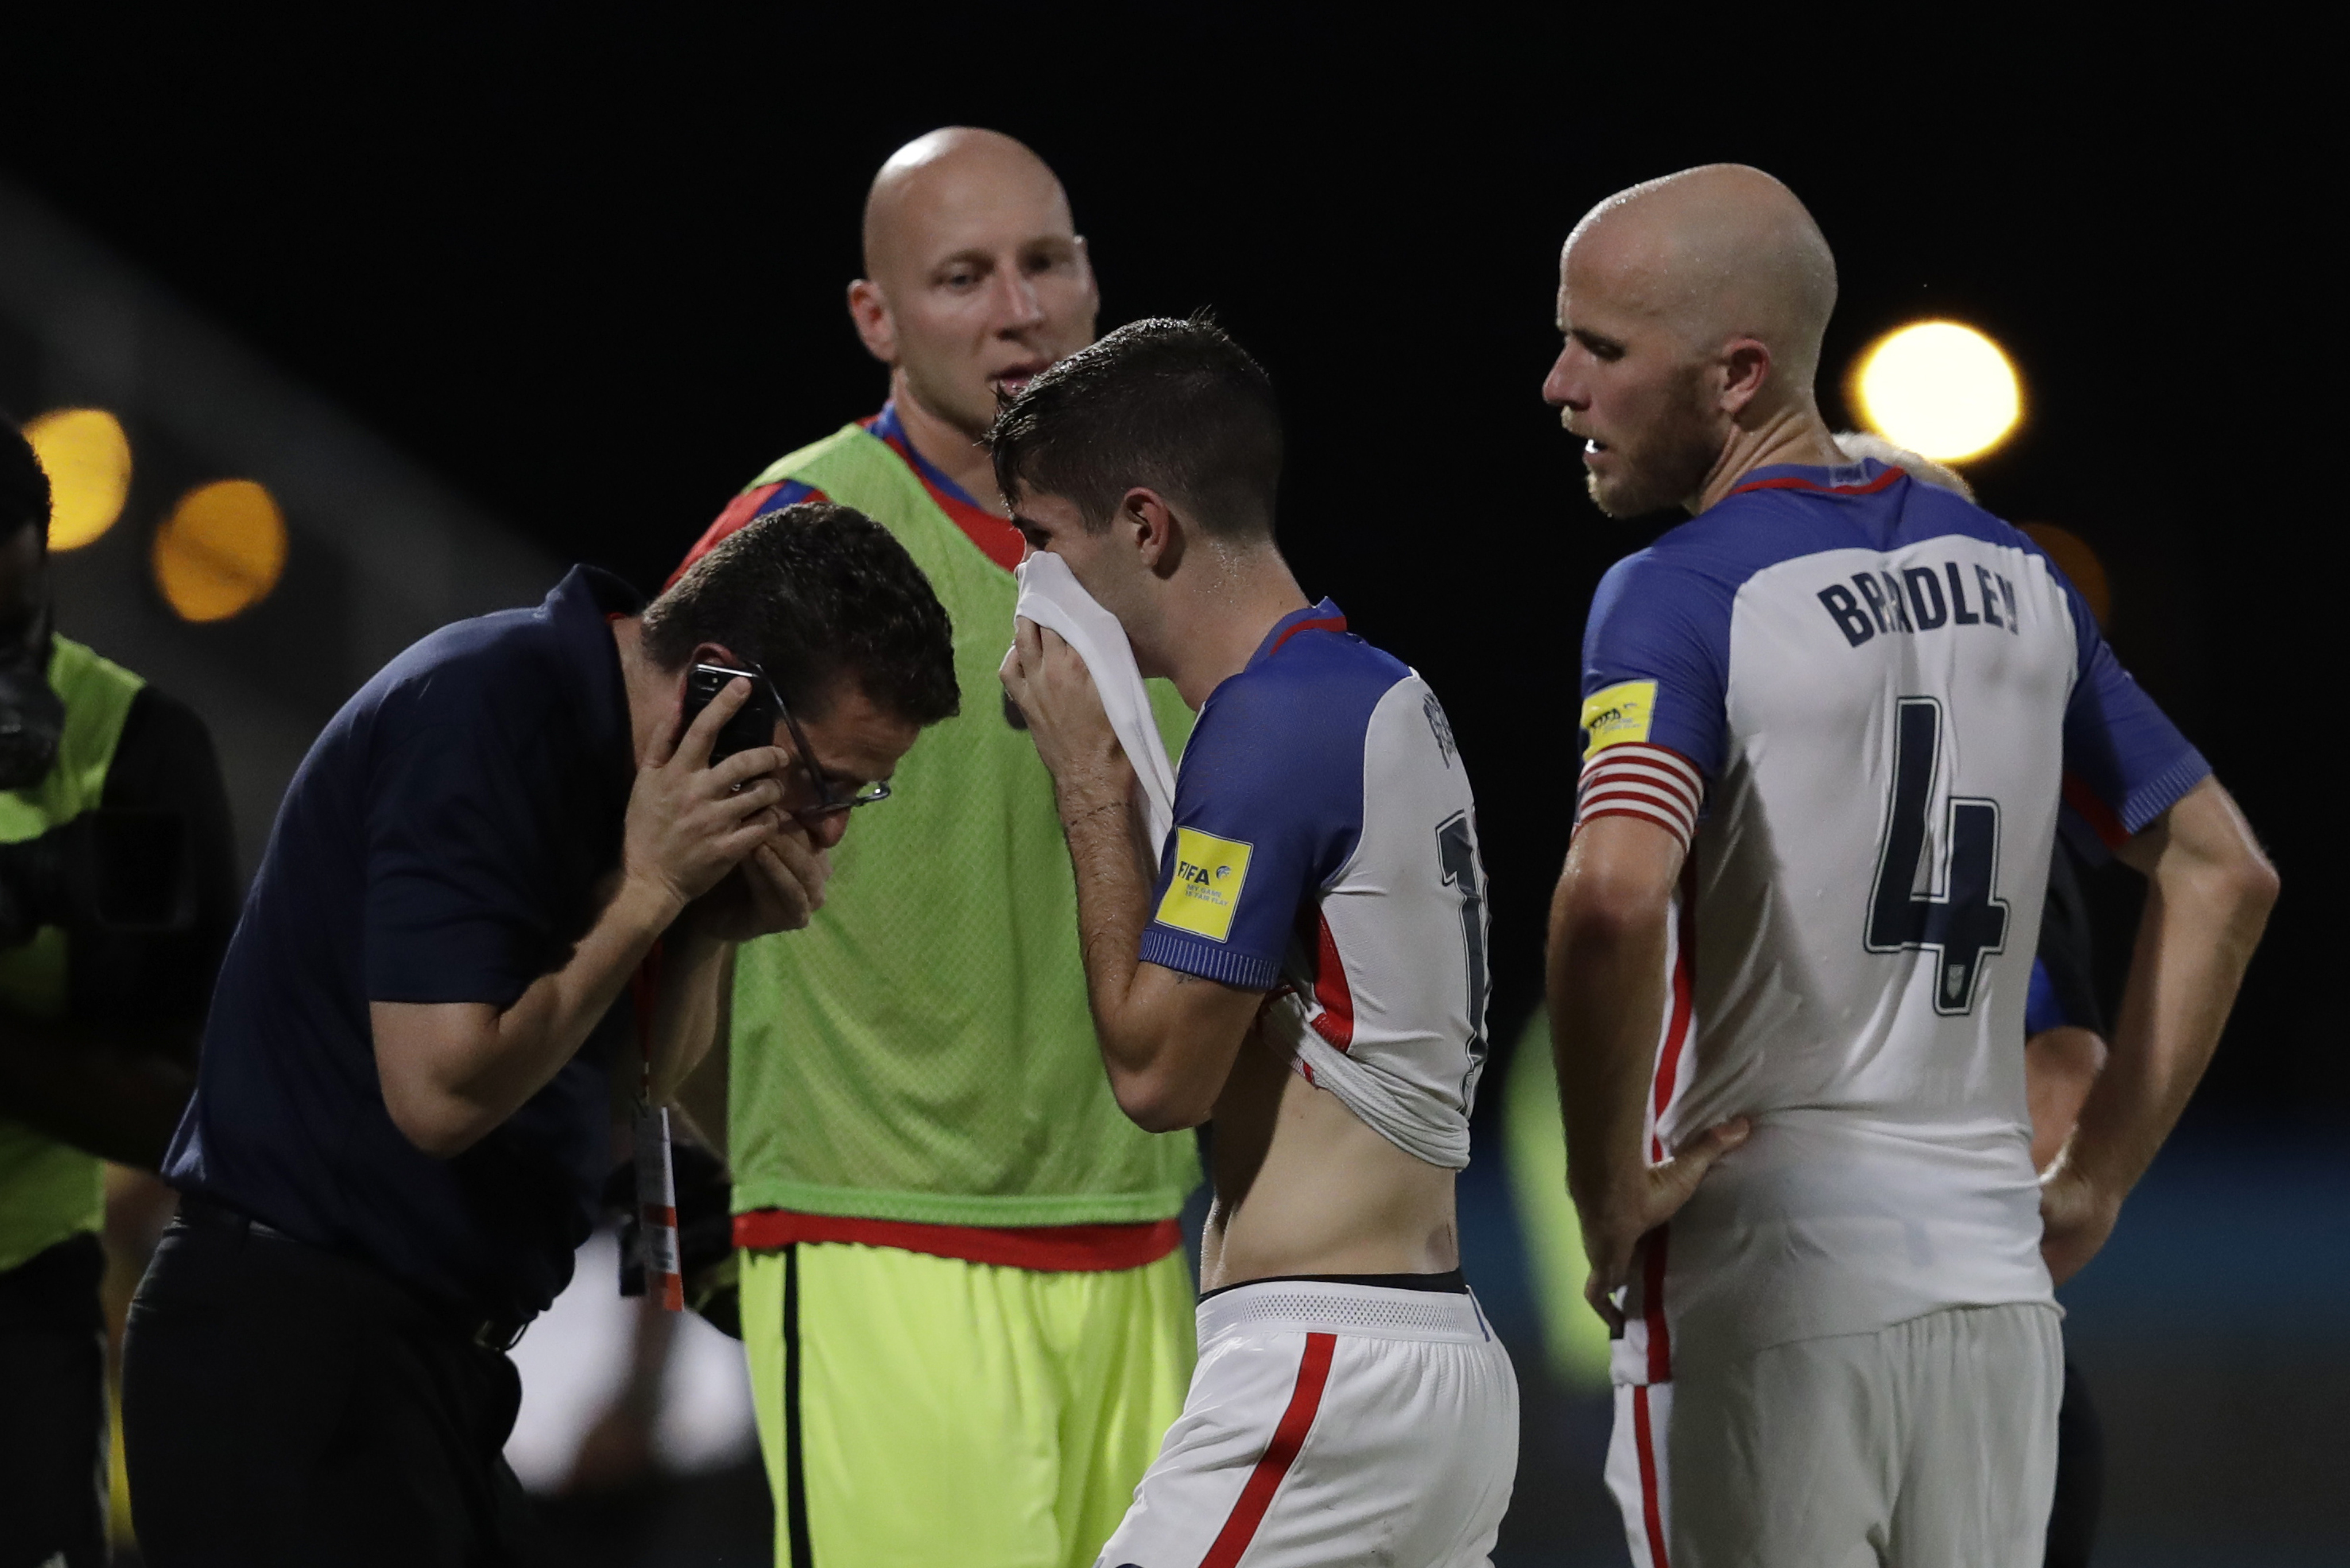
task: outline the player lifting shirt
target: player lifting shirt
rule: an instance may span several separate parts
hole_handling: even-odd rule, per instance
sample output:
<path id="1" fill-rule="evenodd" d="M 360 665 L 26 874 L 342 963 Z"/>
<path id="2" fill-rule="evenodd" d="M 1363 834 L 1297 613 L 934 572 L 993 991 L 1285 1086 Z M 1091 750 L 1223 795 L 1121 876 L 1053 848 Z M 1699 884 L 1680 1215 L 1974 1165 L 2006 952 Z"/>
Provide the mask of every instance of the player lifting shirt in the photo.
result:
<path id="1" fill-rule="evenodd" d="M 1837 451 L 1814 401 L 1813 378 L 1836 284 L 1825 240 L 1792 192 L 1757 170 L 1715 165 L 1633 188 L 1592 211 L 1566 242 L 1557 307 L 1565 346 L 1544 389 L 1585 448 L 1594 500 L 1617 517 L 1680 505 L 1695 515 L 1612 569 L 1594 600 L 1583 656 L 1585 753 L 1575 837 L 1553 914 L 1551 998 L 1570 1160 L 1596 1305 L 1617 1324 L 1617 1427 L 1607 1466 L 1639 1568 L 1736 1563 L 1935 1565 L 2038 1561 L 2054 1469 L 2062 1352 L 2051 1288 L 2092 1256 L 2202 1073 L 2275 890 L 2272 874 L 2202 758 L 2116 663 L 2079 595 L 2032 540 L 1956 494 Z M 2036 930 L 2059 821 L 2070 838 L 2149 875 L 2147 922 L 2114 1050 L 2065 1154 L 2043 1180 L 2032 1164 L 2022 1039 Z"/>
<path id="2" fill-rule="evenodd" d="M 1336 605 L 1306 603 L 1273 539 L 1282 436 L 1270 387 L 1258 366 L 1212 325 L 1156 319 L 1124 327 L 1035 379 L 1000 419 L 991 438 L 1000 484 L 1032 549 L 1054 552 L 1124 630 L 1142 672 L 1170 677 L 1199 716 L 1175 785 L 1172 833 L 1154 844 L 1133 813 L 1136 776 L 1076 651 L 1024 618 L 1003 673 L 1054 776 L 1079 890 L 1079 928 L 1098 1039 L 1112 1087 L 1128 1116 L 1154 1130 L 1215 1122 L 1216 1199 L 1203 1241 L 1198 1370 L 1188 1400 L 1100 1562 L 1270 1568 L 1374 1559 L 1405 1568 L 1486 1563 L 1513 1482 L 1517 1436 L 1515 1377 L 1460 1273 L 1453 1180 L 1469 1158 L 1468 1117 L 1485 1053 L 1485 916 L 1471 789 L 1441 708 L 1417 673 L 1349 633 Z"/>

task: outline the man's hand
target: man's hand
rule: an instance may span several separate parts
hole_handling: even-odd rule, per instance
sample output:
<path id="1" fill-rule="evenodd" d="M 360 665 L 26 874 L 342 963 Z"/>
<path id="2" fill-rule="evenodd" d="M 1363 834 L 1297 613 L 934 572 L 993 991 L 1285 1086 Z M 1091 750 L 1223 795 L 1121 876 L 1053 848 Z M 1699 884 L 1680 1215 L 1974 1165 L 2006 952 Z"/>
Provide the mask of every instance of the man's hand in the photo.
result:
<path id="1" fill-rule="evenodd" d="M 788 758 L 779 747 L 749 748 L 712 765 L 709 757 L 718 732 L 751 695 L 751 682 L 737 678 L 713 698 L 675 743 L 659 737 L 639 766 L 628 805 L 622 851 L 623 880 L 669 901 L 673 914 L 709 891 L 762 845 L 775 838 L 781 819 L 774 809 L 783 798 L 782 771 Z"/>
<path id="2" fill-rule="evenodd" d="M 686 917 L 700 933 L 714 940 L 737 943 L 775 932 L 804 929 L 822 906 L 831 869 L 827 853 L 814 845 L 804 825 L 788 816 L 781 816 L 769 839 L 756 847 L 742 863 L 689 908 Z"/>
<path id="3" fill-rule="evenodd" d="M 1065 822 L 1074 815 L 1107 807 L 1123 811 L 1134 789 L 1136 774 L 1116 735 L 1093 680 L 1082 659 L 1061 636 L 1023 618 L 1015 622 L 1015 640 L 998 672 L 1005 690 L 1024 714 L 1042 761 L 1054 778 Z"/>
<path id="4" fill-rule="evenodd" d="M 2062 1285 L 2089 1262 L 2102 1247 L 2116 1225 L 2120 1207 L 2120 1199 L 2105 1194 L 2069 1160 L 2069 1145 L 2041 1179 L 2041 1209 L 2043 1229 L 2041 1249 L 2054 1284 Z"/>
<path id="5" fill-rule="evenodd" d="M 1629 1282 L 1640 1240 L 1675 1215 L 1691 1199 L 1702 1179 L 1721 1157 L 1747 1141 L 1752 1124 L 1741 1117 L 1716 1126 L 1685 1141 L 1668 1160 L 1648 1166 L 1631 1189 L 1588 1205 L 1578 1201 L 1578 1219 L 1590 1269 L 1586 1286 L 1586 1301 L 1615 1332 L 1623 1328 L 1624 1314 L 1612 1299 L 1615 1292 Z"/>

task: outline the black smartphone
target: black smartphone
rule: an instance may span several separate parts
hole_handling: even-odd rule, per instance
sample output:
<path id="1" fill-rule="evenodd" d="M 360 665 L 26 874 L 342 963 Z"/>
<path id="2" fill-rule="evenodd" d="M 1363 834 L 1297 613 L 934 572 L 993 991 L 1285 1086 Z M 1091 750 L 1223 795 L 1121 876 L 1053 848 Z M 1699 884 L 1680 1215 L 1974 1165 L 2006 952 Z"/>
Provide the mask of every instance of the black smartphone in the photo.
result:
<path id="1" fill-rule="evenodd" d="M 752 695 L 723 726 L 713 742 L 710 762 L 713 763 L 744 750 L 773 745 L 779 715 L 767 680 L 756 672 L 712 664 L 695 664 L 690 671 L 685 689 L 681 728 L 690 727 L 707 704 L 735 678 L 752 681 Z"/>

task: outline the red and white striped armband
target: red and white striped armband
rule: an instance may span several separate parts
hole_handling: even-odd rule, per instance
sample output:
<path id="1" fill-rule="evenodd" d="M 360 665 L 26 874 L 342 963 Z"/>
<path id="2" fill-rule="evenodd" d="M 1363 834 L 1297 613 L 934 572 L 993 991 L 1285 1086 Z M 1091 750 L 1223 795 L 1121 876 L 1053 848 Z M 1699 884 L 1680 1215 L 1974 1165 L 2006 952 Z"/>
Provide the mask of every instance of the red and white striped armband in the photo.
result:
<path id="1" fill-rule="evenodd" d="M 1577 832 L 1590 820 L 1609 815 L 1637 816 L 1655 823 L 1674 834 L 1686 852 L 1692 838 L 1704 792 L 1702 776 L 1692 762 L 1667 747 L 1627 741 L 1596 752 L 1585 764 L 1580 776 L 1575 827 Z"/>

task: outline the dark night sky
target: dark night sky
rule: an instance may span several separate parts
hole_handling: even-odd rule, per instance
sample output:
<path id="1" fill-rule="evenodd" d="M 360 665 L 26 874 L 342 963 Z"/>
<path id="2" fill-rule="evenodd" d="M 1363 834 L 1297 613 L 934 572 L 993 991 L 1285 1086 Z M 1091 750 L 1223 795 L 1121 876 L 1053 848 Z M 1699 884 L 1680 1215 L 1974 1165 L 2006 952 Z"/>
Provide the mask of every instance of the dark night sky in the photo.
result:
<path id="1" fill-rule="evenodd" d="M 843 13 L 812 31 L 802 6 L 734 17 L 586 18 L 551 6 L 481 9 L 446 26 L 222 20 L 208 8 L 154 19 L 78 5 L 16 23 L 0 73 L 0 163 L 178 291 L 553 550 L 656 583 L 728 495 L 772 457 L 878 405 L 883 386 L 842 312 L 864 182 L 890 148 L 941 122 L 989 123 L 1029 140 L 1065 176 L 1104 284 L 1104 325 L 1209 305 L 1274 374 L 1293 428 L 1284 539 L 1308 592 L 1333 594 L 1364 633 L 1419 667 L 1444 697 L 1480 786 L 1505 1021 L 1534 996 L 1543 905 L 1562 853 L 1573 770 L 1575 650 L 1597 574 L 1654 532 L 1606 522 L 1581 498 L 1576 454 L 1543 402 L 1558 242 L 1582 210 L 1623 184 L 1692 163 L 1730 158 L 1770 168 L 1808 201 L 1839 254 L 1844 296 L 1826 358 L 1834 378 L 1876 332 L 1924 314 L 1957 316 L 2008 344 L 2026 377 L 2028 424 L 2005 451 L 1970 470 L 1988 506 L 2017 521 L 2057 521 L 2093 542 L 2114 576 L 2116 648 L 2235 789 L 2284 869 L 2286 898 L 2206 1094 L 2205 1116 L 2340 1113 L 2350 1081 L 2313 981 L 2334 962 L 2322 901 L 2341 859 L 2322 804 L 2309 714 L 2337 707 L 2295 646 L 2333 607 L 2329 573 L 2306 561 L 2307 453 L 2325 451 L 2320 365 L 2299 345 L 2335 247 L 2295 202 L 2296 145 L 2274 116 L 2234 110 L 2212 60 L 2168 56 L 2147 71 L 2035 41 L 2030 77 L 1855 37 L 1700 52 L 1578 28 L 1348 40 L 1265 18 L 1072 30 L 1025 9 L 937 28 L 909 11 Z"/>

